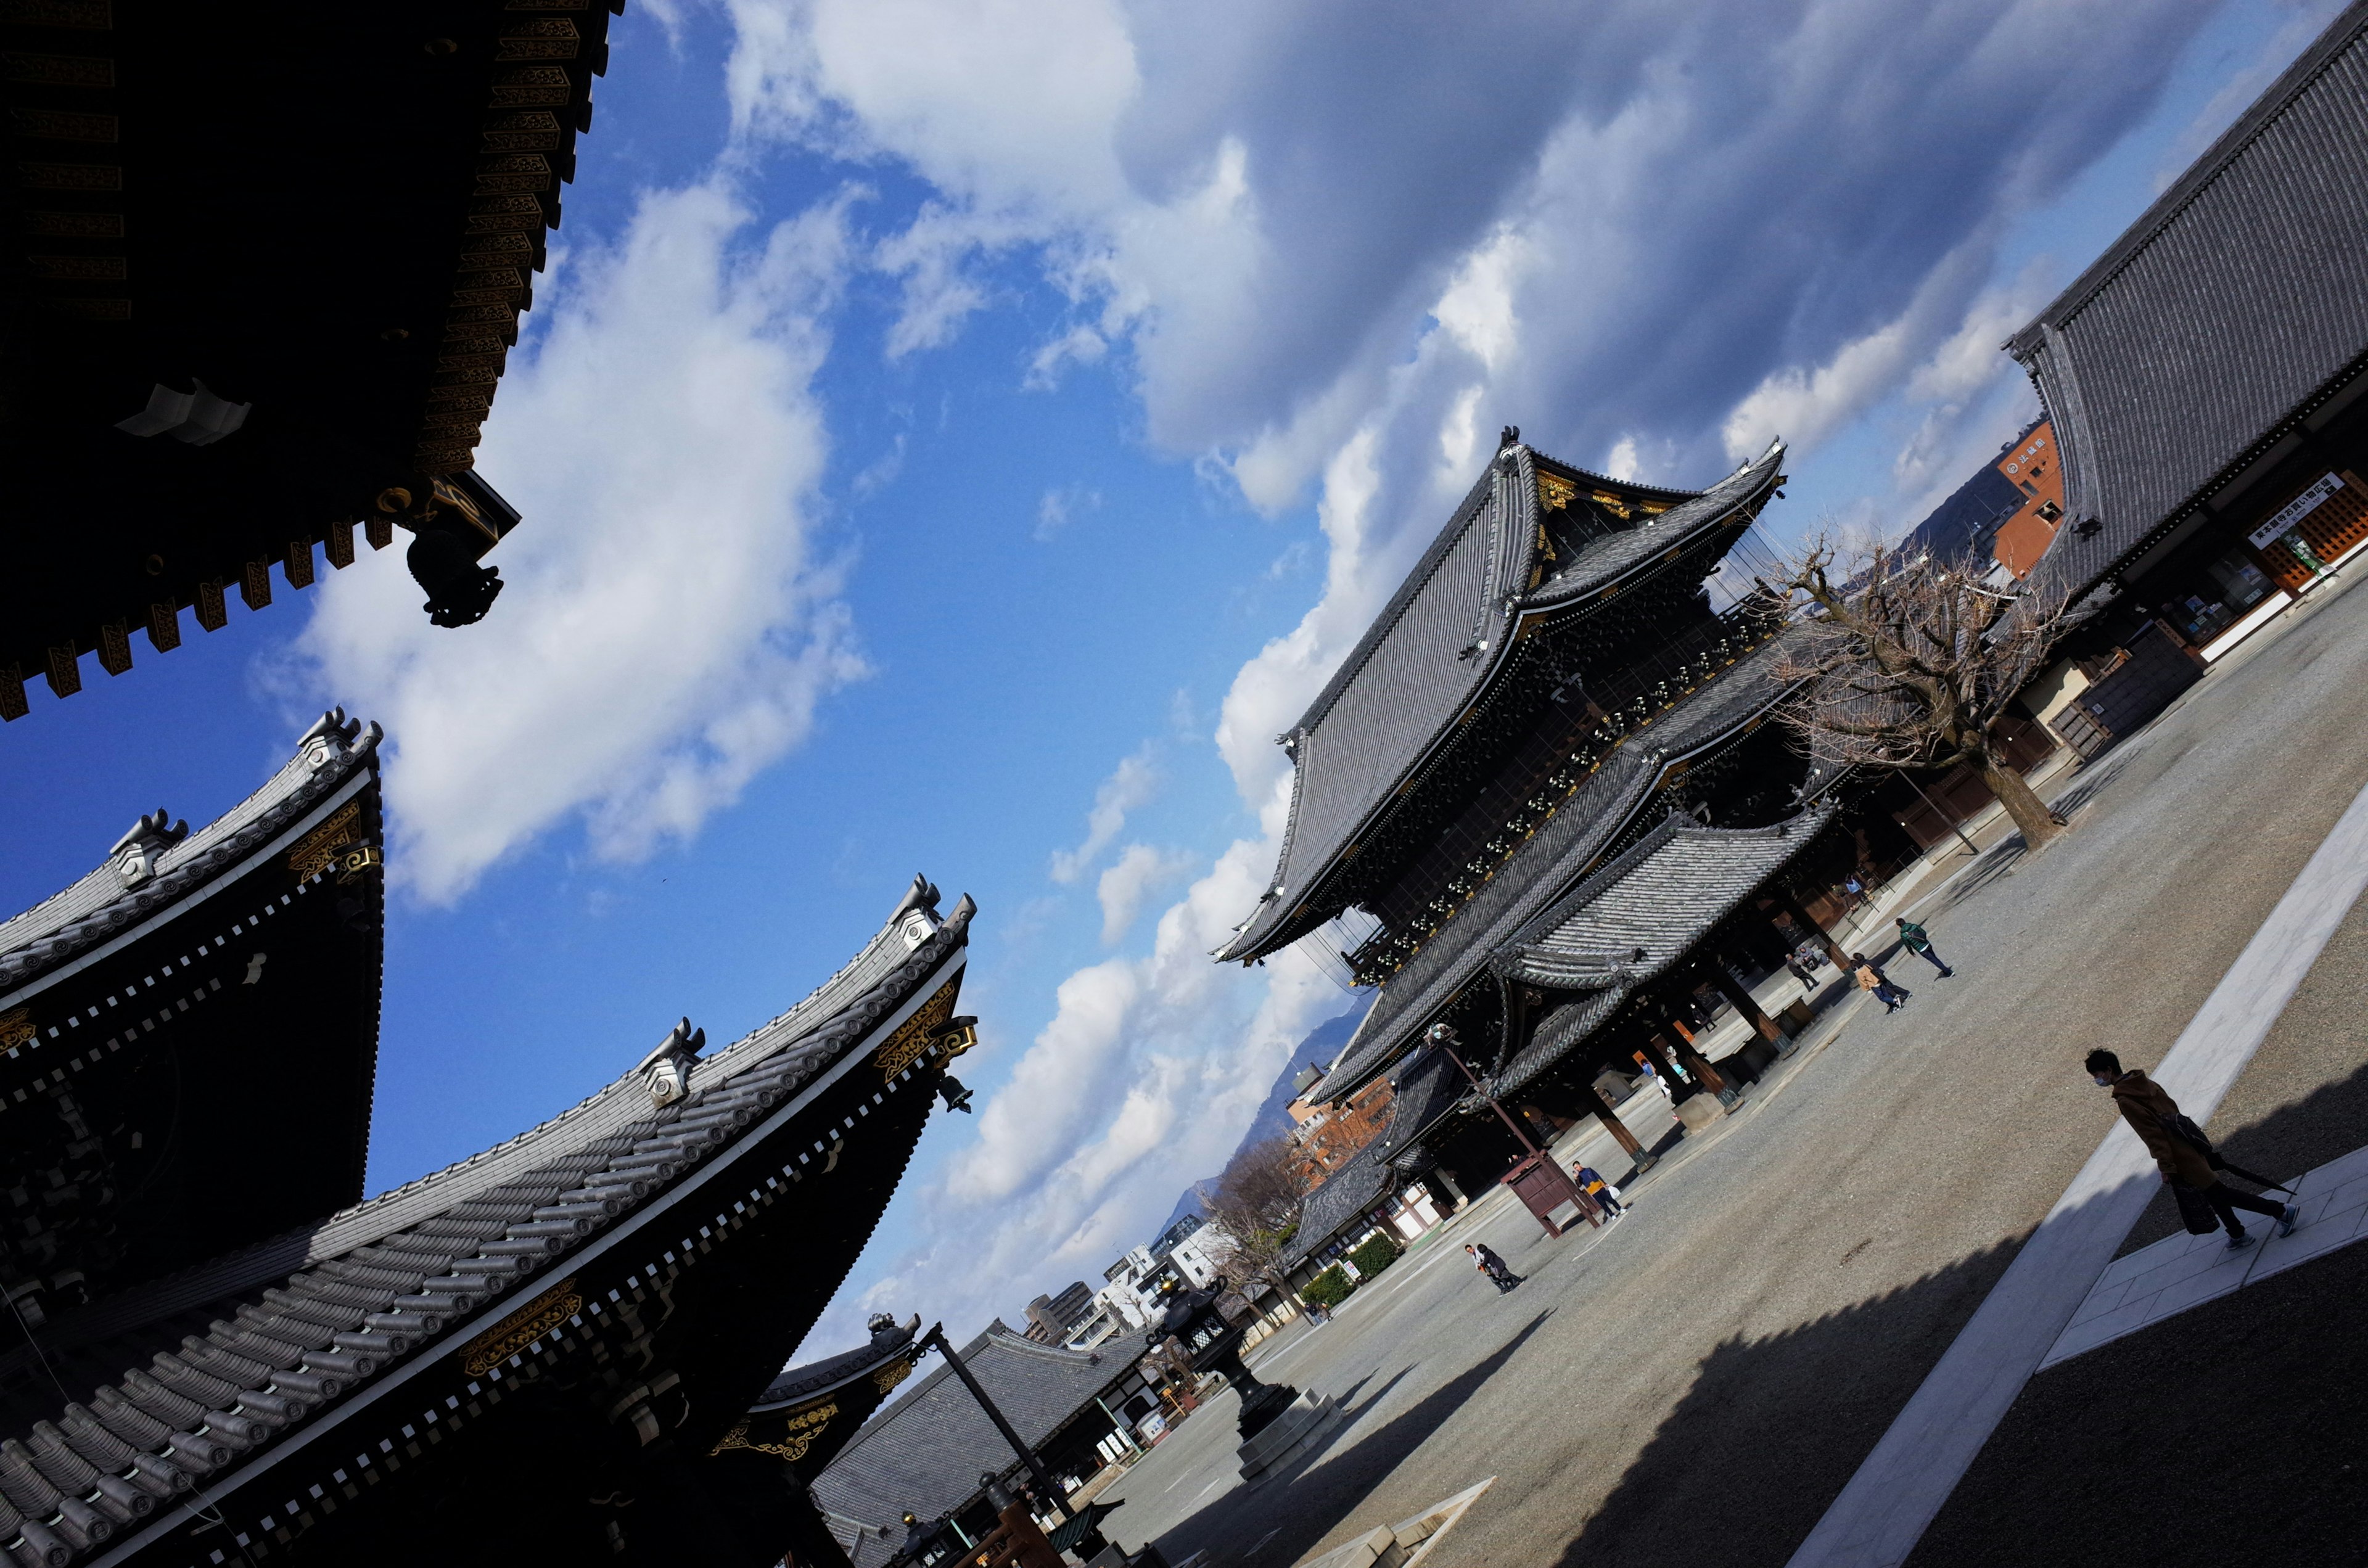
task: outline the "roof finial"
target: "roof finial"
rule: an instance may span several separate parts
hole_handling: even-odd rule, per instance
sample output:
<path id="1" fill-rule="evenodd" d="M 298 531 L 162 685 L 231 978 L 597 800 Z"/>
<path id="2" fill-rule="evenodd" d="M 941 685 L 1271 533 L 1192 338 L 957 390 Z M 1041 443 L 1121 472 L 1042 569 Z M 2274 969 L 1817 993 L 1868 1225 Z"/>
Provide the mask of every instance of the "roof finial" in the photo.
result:
<path id="1" fill-rule="evenodd" d="M 917 871 L 908 890 L 890 916 L 891 925 L 899 920 L 909 911 L 920 910 L 934 917 L 941 896 L 939 888 Z"/>
<path id="2" fill-rule="evenodd" d="M 703 1028 L 694 1029 L 687 1017 L 678 1022 L 656 1049 L 635 1069 L 655 1107 L 661 1108 L 685 1096 L 689 1091 L 689 1069 L 706 1041 Z"/>
<path id="3" fill-rule="evenodd" d="M 1520 443 L 1520 431 L 1519 426 L 1508 425 L 1501 428 L 1498 450 L 1501 451 Z"/>

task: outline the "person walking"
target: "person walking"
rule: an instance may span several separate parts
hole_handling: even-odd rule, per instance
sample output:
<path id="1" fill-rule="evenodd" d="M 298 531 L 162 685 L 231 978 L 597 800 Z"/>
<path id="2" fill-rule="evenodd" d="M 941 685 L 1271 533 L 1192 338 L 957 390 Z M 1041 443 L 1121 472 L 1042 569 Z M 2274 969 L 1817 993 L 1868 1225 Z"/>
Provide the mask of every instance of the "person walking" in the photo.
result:
<path id="1" fill-rule="evenodd" d="M 1615 1218 L 1624 1216 L 1624 1207 L 1617 1189 L 1590 1166 L 1581 1165 L 1573 1173 L 1576 1183 L 1601 1207 L 1606 1213 Z"/>
<path id="2" fill-rule="evenodd" d="M 1513 1274 L 1498 1255 L 1483 1244 L 1465 1244 L 1465 1251 L 1474 1257 L 1477 1270 L 1486 1275 L 1502 1294 L 1508 1293 L 1523 1281 L 1521 1277 Z"/>
<path id="3" fill-rule="evenodd" d="M 1871 993 L 1886 1006 L 1887 1013 L 1896 1013 L 1912 994 L 1890 981 L 1885 973 L 1867 957 L 1861 953 L 1851 955 L 1855 979 L 1861 988 Z"/>
<path id="4" fill-rule="evenodd" d="M 1952 976 L 1954 971 L 1939 957 L 1925 928 L 1919 924 L 1899 917 L 1896 922 L 1899 929 L 1899 940 L 1905 949 L 1930 961 L 1943 978 Z"/>
<path id="5" fill-rule="evenodd" d="M 2181 1114 L 2174 1099 L 2140 1070 L 2123 1070 L 2115 1053 L 2100 1049 L 2089 1051 L 2083 1063 L 2094 1082 L 2111 1094 L 2119 1111 L 2154 1156 L 2164 1185 L 2194 1197 L 2180 1203 L 2183 1214 L 2196 1199 L 2208 1206 L 2228 1233 L 2227 1250 L 2239 1250 L 2254 1244 L 2235 1212 L 2238 1208 L 2275 1219 L 2280 1237 L 2293 1234 L 2300 1214 L 2297 1205 L 2283 1205 L 2228 1187 L 2220 1182 L 2202 1146 L 2206 1142 L 2194 1123 Z"/>
<path id="6" fill-rule="evenodd" d="M 1802 983 L 1804 990 L 1804 1001 L 1814 995 L 1816 987 L 1816 975 L 1798 953 L 1788 953 L 1784 966 L 1791 974 Z"/>

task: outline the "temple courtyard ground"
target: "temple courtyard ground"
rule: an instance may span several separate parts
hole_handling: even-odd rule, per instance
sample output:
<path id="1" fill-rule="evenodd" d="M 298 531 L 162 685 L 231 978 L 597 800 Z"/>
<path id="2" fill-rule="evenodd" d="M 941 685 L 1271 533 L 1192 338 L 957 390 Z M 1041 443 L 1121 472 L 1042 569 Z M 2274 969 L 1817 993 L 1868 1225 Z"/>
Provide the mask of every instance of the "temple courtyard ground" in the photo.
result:
<path id="1" fill-rule="evenodd" d="M 2038 857 L 2000 842 L 1909 903 L 1959 972 L 1942 981 L 1911 957 L 1891 966 L 1916 996 L 1896 1017 L 1856 998 L 1837 1006 L 1744 1107 L 1633 1183 L 1630 1219 L 1552 1240 L 1499 1193 L 1476 1201 L 1347 1302 L 1328 1326 L 1287 1328 L 1251 1357 L 1257 1374 L 1339 1399 L 1349 1415 L 1315 1453 L 1253 1486 L 1235 1474 L 1232 1394 L 1220 1394 L 1103 1494 L 1125 1503 L 1104 1528 L 1128 1548 L 1156 1540 L 1170 1562 L 1285 1568 L 1494 1476 L 1494 1484 L 1432 1551 L 1426 1568 L 1484 1563 L 1634 1568 L 1787 1564 L 2106 1135 L 2114 1112 L 2079 1067 L 2095 1045 L 2149 1069 L 2170 1049 L 2368 780 L 2368 594 L 2333 586 L 2236 652 L 2145 733 L 2054 785 L 2076 831 Z M 2337 1248 L 2039 1371 L 1990 1437 L 1910 1558 L 1915 1568 L 1998 1563 L 2350 1562 L 2362 1560 L 2368 1470 L 2368 1341 L 2357 1331 L 2368 1244 Z M 2283 1178 L 2368 1145 L 2368 908 L 2351 908 L 2208 1125 L 2233 1161 Z M 1481 1239 L 1528 1279 L 1504 1296 L 1471 1269 L 1460 1244 Z M 2121 1247 L 2125 1256 L 2179 1232 L 2167 1197 L 2149 1207 Z M 1594 1136 L 1585 1155 L 1615 1178 L 1627 1163 Z"/>

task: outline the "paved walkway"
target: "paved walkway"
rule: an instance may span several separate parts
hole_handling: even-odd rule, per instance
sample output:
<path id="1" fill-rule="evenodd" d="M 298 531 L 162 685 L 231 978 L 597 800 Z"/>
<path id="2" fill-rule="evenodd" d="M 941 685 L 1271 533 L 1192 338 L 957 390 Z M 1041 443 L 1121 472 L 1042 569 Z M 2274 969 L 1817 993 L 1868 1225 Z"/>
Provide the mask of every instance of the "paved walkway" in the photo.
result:
<path id="1" fill-rule="evenodd" d="M 2278 1237 L 2274 1221 L 2248 1213 L 2240 1216 L 2259 1243 L 2248 1249 L 2230 1251 L 2224 1233 L 2180 1233 L 2126 1255 L 2110 1264 L 2040 1364 L 2043 1369 L 2368 1237 L 2368 1147 L 2312 1170 L 2293 1183 L 2293 1201 L 2300 1210 L 2296 1232 L 2290 1237 Z"/>
<path id="2" fill-rule="evenodd" d="M 1888 1568 L 1903 1562 L 2066 1326 L 2159 1187 L 2151 1158 L 2128 1126 L 2118 1119 L 2101 1144 L 1793 1558 L 1790 1568 Z M 2198 1123 L 2208 1120 L 2368 883 L 2368 789 L 2361 790 L 2152 1075 Z"/>

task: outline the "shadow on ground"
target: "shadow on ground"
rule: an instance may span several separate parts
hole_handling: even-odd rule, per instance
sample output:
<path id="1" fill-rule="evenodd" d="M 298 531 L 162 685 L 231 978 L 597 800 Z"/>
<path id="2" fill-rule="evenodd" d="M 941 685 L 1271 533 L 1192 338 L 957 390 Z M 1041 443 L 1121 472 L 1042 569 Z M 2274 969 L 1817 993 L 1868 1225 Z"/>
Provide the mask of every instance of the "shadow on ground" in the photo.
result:
<path id="1" fill-rule="evenodd" d="M 2278 1539 L 2322 1544 L 2358 1540 L 2362 1479 L 2368 1476 L 2368 1424 L 2357 1419 L 2368 1385 L 2368 1344 L 2356 1332 L 2356 1304 L 2368 1282 L 2368 1246 L 2358 1246 L 2062 1365 L 2033 1381 L 1941 1517 L 1948 1542 L 1913 1559 L 1914 1568 L 2078 1562 L 2082 1568 L 2157 1568 L 2168 1563 L 2368 1562 L 2368 1550 L 2286 1555 L 2245 1548 L 2267 1512 L 2284 1511 Z M 1788 1560 L 2006 1267 L 2019 1241 L 1771 1339 L 1723 1344 L 1701 1367 L 1695 1384 L 1559 1560 L 1560 1568 L 1670 1568 L 1702 1562 L 1776 1568 Z M 2228 1159 L 2272 1176 L 2294 1176 L 2359 1147 L 2368 1122 L 2368 1066 L 2223 1140 Z M 2180 1228 L 2166 1193 L 2159 1234 Z M 2296 1489 L 2314 1494 L 2308 1506 L 2293 1506 Z"/>
<path id="2" fill-rule="evenodd" d="M 1208 1550 L 1211 1562 L 1279 1568 L 1303 1557 L 1520 1350 L 1553 1313 L 1550 1309 L 1539 1312 L 1497 1350 L 1404 1413 L 1345 1449 L 1330 1443 L 1250 1488 L 1232 1492 L 1156 1538 L 1156 1543 L 1168 1562 L 1180 1562 L 1196 1551 Z M 1348 1410 L 1335 1433 L 1344 1432 L 1364 1413 L 1384 1400 L 1406 1373 L 1402 1371 L 1377 1392 Z"/>
<path id="3" fill-rule="evenodd" d="M 2164 1565 L 2352 1564 L 2368 1561 L 2361 1523 L 2368 1514 L 2368 1426 L 2359 1415 L 2368 1387 L 2368 1343 L 2357 1332 L 2358 1304 L 2368 1292 L 2368 1246 L 2352 1245 L 2061 1364 L 2032 1380 L 1908 1561 L 1908 1568 L 1994 1568 L 1994 1564 L 2079 1564 L 2083 1568 L 2160 1568 Z"/>
<path id="4" fill-rule="evenodd" d="M 1500 1349 L 1376 1431 L 1261 1486 L 1225 1496 L 1159 1539 L 1171 1562 L 1207 1548 L 1212 1568 L 1283 1568 L 1307 1555 L 1411 1460 L 1437 1470 L 1435 1483 L 1395 1487 L 1413 1509 L 1496 1471 L 1502 1475 L 1481 1509 L 1441 1545 L 1438 1568 L 1511 1560 L 1572 1568 L 1782 1568 L 2005 1269 L 2021 1238 L 1772 1337 L 1727 1339 L 1699 1364 L 1691 1386 L 1577 1531 L 1561 1540 L 1510 1537 L 1527 1506 L 1547 1517 L 1562 1509 L 1550 1489 L 1588 1489 L 1589 1434 L 1532 1422 L 1565 1406 L 1567 1389 L 1488 1391 L 1508 1430 L 1417 1456 L 1417 1449 L 1487 1385 L 1547 1319 L 1542 1312 Z M 2368 1501 L 2368 1425 L 2356 1417 L 2368 1391 L 2368 1339 L 2356 1333 L 2356 1303 L 2368 1290 L 2368 1244 L 2332 1256 L 2055 1369 L 2034 1381 L 1944 1513 L 1914 1568 L 2073 1562 L 2089 1568 L 2226 1562 L 2368 1562 L 2356 1526 Z M 2225 1139 L 2229 1158 L 2273 1176 L 2295 1174 L 2357 1147 L 2368 1124 L 2368 1066 Z M 1579 1362 L 1617 1346 L 1566 1346 Z M 1856 1248 L 1821 1265 L 1847 1271 Z"/>
<path id="5" fill-rule="evenodd" d="M 1531 1560 L 1571 1568 L 1732 1568 L 1784 1563 L 2004 1268 L 2016 1248 L 2002 1244 L 1905 1286 L 1769 1338 L 1726 1340 L 1699 1365 L 1694 1383 L 1578 1533 L 1560 1548 L 1540 1540 Z M 1507 1507 L 1520 1498 L 1491 1495 L 1492 1505 Z"/>
<path id="6" fill-rule="evenodd" d="M 1698 1568 L 1704 1562 L 1780 1568 L 2007 1264 L 2014 1247 L 2004 1244 L 1908 1285 L 1770 1338 L 1722 1343 L 1698 1368 L 1694 1383 L 1574 1540 L 1506 1540 L 1477 1516 L 1441 1546 L 1440 1568 L 1470 1562 L 1518 1561 L 1571 1568 Z M 1498 1471 L 1485 1514 L 1506 1515 L 1549 1488 L 1589 1486 L 1587 1422 L 1537 1426 L 1518 1391 L 1490 1390 L 1508 1429 L 1480 1437 L 1489 1452 L 1416 1451 L 1491 1381 L 1550 1315 L 1541 1312 L 1498 1350 L 1377 1430 L 1254 1488 L 1227 1494 L 1160 1536 L 1156 1543 L 1171 1562 L 1206 1549 L 1210 1568 L 1283 1568 L 1312 1553 L 1381 1485 L 1411 1460 L 1436 1468 L 1437 1481 L 1410 1488 L 1406 1513 Z M 1539 1389 L 1535 1416 L 1566 1406 L 1567 1388 Z M 1502 1451 L 1507 1439 L 1534 1443 L 1527 1468 Z"/>

